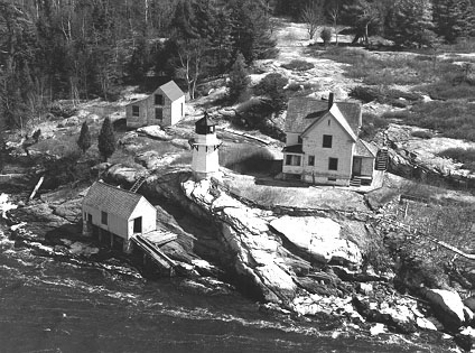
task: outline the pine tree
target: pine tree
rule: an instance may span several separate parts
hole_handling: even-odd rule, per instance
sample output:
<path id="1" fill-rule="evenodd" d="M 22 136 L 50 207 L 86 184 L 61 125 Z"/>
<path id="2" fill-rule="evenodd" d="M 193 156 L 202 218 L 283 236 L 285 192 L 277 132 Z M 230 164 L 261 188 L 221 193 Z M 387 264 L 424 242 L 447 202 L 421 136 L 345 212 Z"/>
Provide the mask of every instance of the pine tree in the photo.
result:
<path id="1" fill-rule="evenodd" d="M 106 117 L 102 125 L 100 133 L 98 139 L 98 147 L 101 155 L 105 161 L 114 153 L 115 149 L 115 139 L 112 124 L 110 118 Z"/>
<path id="2" fill-rule="evenodd" d="M 91 141 L 91 135 L 87 124 L 85 120 L 84 122 L 81 129 L 79 138 L 77 141 L 77 143 L 80 148 L 83 152 L 84 155 L 91 146 L 92 142 Z"/>
<path id="3" fill-rule="evenodd" d="M 432 20 L 432 13 L 431 0 L 399 0 L 391 10 L 388 15 L 388 25 L 385 33 L 387 38 L 393 40 L 398 45 L 406 45 L 411 46 L 415 44 L 420 47 L 423 45 L 431 45 L 437 39 L 433 31 L 434 27 Z"/>
<path id="4" fill-rule="evenodd" d="M 454 43 L 458 38 L 472 35 L 475 28 L 474 18 L 475 16 L 475 7 L 470 0 L 433 0 L 433 14 L 436 33 L 450 43 Z"/>
<path id="5" fill-rule="evenodd" d="M 229 75 L 228 89 L 229 98 L 233 101 L 238 100 L 245 91 L 250 81 L 244 60 L 243 54 L 239 53 L 238 54 Z"/>

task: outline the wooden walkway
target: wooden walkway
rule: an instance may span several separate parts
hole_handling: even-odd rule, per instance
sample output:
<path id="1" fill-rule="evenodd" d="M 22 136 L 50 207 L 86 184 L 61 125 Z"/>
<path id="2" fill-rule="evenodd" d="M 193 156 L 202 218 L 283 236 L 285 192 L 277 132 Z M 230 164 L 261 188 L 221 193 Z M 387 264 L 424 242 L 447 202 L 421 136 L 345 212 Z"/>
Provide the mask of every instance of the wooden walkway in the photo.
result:
<path id="1" fill-rule="evenodd" d="M 159 249 L 157 245 L 144 237 L 145 236 L 138 235 L 132 238 L 132 242 L 139 248 L 154 262 L 158 265 L 160 269 L 166 271 L 172 277 L 175 273 L 175 268 L 177 264 L 163 252 Z"/>

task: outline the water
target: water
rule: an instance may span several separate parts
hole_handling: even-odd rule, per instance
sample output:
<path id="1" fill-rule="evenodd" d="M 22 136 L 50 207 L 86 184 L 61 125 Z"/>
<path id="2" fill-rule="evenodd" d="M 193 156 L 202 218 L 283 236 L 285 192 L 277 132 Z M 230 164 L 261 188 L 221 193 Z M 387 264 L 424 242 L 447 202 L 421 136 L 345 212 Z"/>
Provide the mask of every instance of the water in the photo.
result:
<path id="1" fill-rule="evenodd" d="M 134 270 L 118 263 L 107 268 L 86 262 L 71 262 L 63 259 L 40 256 L 34 249 L 17 247 L 0 232 L 0 352 L 215 352 L 429 352 L 432 347 L 409 344 L 388 344 L 387 339 L 343 333 L 335 339 L 331 337 L 333 331 L 324 331 L 315 324 L 260 310 L 257 304 L 241 296 L 235 291 L 204 294 L 191 287 L 183 279 L 145 280 Z"/>

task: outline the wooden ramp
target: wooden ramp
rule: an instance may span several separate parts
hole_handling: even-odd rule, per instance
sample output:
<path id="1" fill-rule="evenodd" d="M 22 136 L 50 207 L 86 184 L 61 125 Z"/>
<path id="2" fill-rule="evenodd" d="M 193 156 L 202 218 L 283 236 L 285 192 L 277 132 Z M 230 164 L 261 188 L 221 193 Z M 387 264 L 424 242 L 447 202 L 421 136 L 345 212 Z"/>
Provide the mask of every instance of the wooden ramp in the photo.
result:
<path id="1" fill-rule="evenodd" d="M 135 246 L 139 248 L 155 263 L 159 266 L 160 270 L 167 273 L 172 277 L 175 273 L 175 267 L 178 265 L 164 253 L 153 243 L 142 236 L 138 235 L 131 239 Z"/>

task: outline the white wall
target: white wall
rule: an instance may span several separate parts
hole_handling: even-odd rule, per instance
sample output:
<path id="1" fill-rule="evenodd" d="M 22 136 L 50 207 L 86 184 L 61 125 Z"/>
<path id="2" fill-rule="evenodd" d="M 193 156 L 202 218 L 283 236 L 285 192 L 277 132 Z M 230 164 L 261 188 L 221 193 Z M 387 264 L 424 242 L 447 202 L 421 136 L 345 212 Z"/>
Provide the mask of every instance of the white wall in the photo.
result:
<path id="1" fill-rule="evenodd" d="M 351 178 L 352 172 L 353 155 L 355 147 L 355 143 L 348 134 L 331 115 L 318 124 L 303 137 L 303 150 L 306 156 L 304 159 L 304 170 L 306 174 L 317 175 L 323 177 L 333 177 L 339 179 L 346 179 Z M 332 148 L 323 148 L 323 135 L 332 135 Z M 329 170 L 329 158 L 338 158 L 338 170 Z M 315 155 L 315 166 L 308 166 L 308 155 Z"/>

